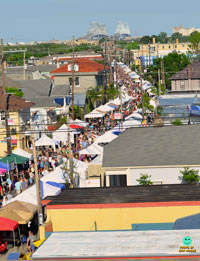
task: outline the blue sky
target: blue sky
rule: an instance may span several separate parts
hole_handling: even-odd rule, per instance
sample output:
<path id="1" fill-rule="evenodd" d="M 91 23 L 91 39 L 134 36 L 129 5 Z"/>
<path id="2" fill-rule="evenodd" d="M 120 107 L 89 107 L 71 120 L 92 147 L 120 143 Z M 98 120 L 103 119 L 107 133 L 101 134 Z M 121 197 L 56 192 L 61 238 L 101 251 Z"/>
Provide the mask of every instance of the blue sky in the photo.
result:
<path id="1" fill-rule="evenodd" d="M 113 34 L 119 21 L 128 22 L 132 35 L 134 35 L 136 30 L 139 35 L 157 34 L 162 31 L 172 34 L 172 26 L 182 25 L 186 27 L 200 27 L 199 13 L 200 7 L 200 0 L 121 0 L 0 0 L 0 37 L 4 38 L 6 42 L 26 41 L 37 40 L 50 40 L 54 38 L 62 40 L 67 39 L 71 39 L 73 34 L 77 37 L 85 35 L 91 22 L 106 23 L 108 34 Z"/>

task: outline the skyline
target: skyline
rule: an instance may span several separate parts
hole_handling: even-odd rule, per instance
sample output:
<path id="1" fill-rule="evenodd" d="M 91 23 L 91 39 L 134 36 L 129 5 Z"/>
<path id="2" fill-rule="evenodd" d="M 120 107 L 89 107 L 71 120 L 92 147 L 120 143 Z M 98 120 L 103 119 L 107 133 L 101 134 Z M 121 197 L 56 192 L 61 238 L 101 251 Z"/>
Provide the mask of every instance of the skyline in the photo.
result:
<path id="1" fill-rule="evenodd" d="M 182 25 L 185 27 L 200 27 L 200 23 L 198 19 L 198 11 L 200 8 L 200 2 L 195 0 L 191 0 L 189 5 L 187 0 L 168 0 L 166 3 L 159 0 L 144 0 L 140 2 L 133 0 L 127 0 L 125 5 L 122 6 L 120 0 L 102 0 L 100 5 L 97 0 L 85 0 L 84 2 L 80 0 L 28 0 L 0 0 L 1 15 L 0 20 L 2 26 L 0 30 L 0 36 L 6 42 L 15 42 L 20 41 L 25 42 L 34 41 L 48 41 L 54 38 L 58 40 L 70 40 L 73 35 L 77 38 L 86 35 L 91 22 L 97 22 L 101 24 L 106 24 L 107 30 L 109 35 L 114 34 L 119 20 L 128 23 L 132 35 L 134 36 L 136 31 L 138 36 L 157 34 L 161 32 L 166 32 L 171 36 L 173 27 Z"/>

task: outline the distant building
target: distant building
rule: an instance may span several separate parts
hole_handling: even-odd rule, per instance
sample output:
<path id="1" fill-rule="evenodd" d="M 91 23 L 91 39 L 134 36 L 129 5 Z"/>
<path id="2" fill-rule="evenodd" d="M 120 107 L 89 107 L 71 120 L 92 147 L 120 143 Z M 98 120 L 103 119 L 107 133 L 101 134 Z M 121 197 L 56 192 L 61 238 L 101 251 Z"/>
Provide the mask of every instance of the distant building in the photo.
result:
<path id="1" fill-rule="evenodd" d="M 120 39 L 125 39 L 131 36 L 130 30 L 128 24 L 121 21 L 119 21 L 117 27 L 116 31 L 115 32 L 115 38 Z"/>
<path id="2" fill-rule="evenodd" d="M 200 63 L 194 63 L 190 65 L 189 65 L 184 69 L 179 72 L 178 72 L 170 78 L 171 82 L 171 91 L 174 92 L 196 92 L 200 92 Z"/>
<path id="3" fill-rule="evenodd" d="M 200 32 L 200 28 L 191 27 L 189 28 L 185 28 L 182 26 L 178 26 L 173 28 L 173 33 L 179 33 L 183 35 L 184 36 L 189 36 L 192 32 L 196 31 Z"/>
<path id="4" fill-rule="evenodd" d="M 75 69 L 75 88 L 74 93 L 77 94 L 86 94 L 88 88 L 92 87 L 94 88 L 98 86 L 103 85 L 103 77 L 104 65 L 100 64 L 93 60 L 88 58 L 75 58 L 74 71 Z M 52 77 L 54 80 L 54 84 L 55 86 L 62 85 L 67 85 L 72 86 L 72 58 L 69 58 L 68 61 L 65 61 L 66 64 L 56 69 L 51 72 Z"/>
<path id="5" fill-rule="evenodd" d="M 142 66 L 147 66 L 153 64 L 154 59 L 158 58 L 159 57 L 163 57 L 167 55 L 172 52 L 176 52 L 182 54 L 180 53 L 186 54 L 190 49 L 191 44 L 189 43 L 179 43 L 177 39 L 176 43 L 163 43 L 165 44 L 157 43 L 156 44 L 155 39 L 153 39 L 153 43 L 147 44 L 140 44 L 138 50 L 131 50 L 131 51 L 133 54 L 133 58 L 136 64 L 142 64 Z"/>
<path id="6" fill-rule="evenodd" d="M 100 24 L 96 22 L 94 22 L 90 24 L 90 27 L 86 36 L 87 39 L 93 40 L 97 40 L 108 37 L 107 28 L 106 30 L 106 25 L 104 24 Z"/>

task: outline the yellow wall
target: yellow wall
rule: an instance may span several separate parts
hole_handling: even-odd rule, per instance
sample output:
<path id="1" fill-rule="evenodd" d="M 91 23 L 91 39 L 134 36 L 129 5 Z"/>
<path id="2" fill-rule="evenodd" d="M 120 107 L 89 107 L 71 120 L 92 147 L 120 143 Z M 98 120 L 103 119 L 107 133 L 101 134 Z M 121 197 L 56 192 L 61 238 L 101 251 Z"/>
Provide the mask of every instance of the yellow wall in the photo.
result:
<path id="1" fill-rule="evenodd" d="M 140 223 L 162 223 L 175 222 L 179 218 L 198 213 L 200 212 L 200 206 L 174 206 L 172 207 L 143 207 L 133 208 L 116 208 L 94 209 L 48 209 L 47 212 L 48 219 L 50 219 L 53 225 L 53 231 L 91 231 L 95 229 L 94 222 L 96 221 L 98 230 L 119 230 L 130 229 L 132 228 L 131 224 Z"/>
<path id="2" fill-rule="evenodd" d="M 10 125 L 10 133 L 12 128 L 16 128 L 16 135 L 11 135 L 12 140 L 13 139 L 17 139 L 17 144 L 15 147 L 13 144 L 12 149 L 13 150 L 17 148 L 21 148 L 24 149 L 22 142 L 23 137 L 24 139 L 24 141 L 26 137 L 24 131 L 22 132 L 20 128 L 20 120 L 19 113 L 17 112 L 9 112 L 9 118 L 14 120 L 14 121 L 13 125 Z M 4 125 L 2 126 L 0 126 L 0 157 L 4 157 L 7 153 L 7 143 L 1 141 L 5 141 L 6 134 L 6 130 Z"/>

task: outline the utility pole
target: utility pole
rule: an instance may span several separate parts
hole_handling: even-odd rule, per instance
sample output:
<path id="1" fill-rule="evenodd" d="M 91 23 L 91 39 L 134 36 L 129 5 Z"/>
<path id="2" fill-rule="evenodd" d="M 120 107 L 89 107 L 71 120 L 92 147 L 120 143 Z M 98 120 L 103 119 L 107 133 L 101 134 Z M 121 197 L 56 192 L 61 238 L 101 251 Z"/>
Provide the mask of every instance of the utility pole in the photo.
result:
<path id="1" fill-rule="evenodd" d="M 25 56 L 25 50 L 24 52 L 24 60 L 23 58 L 24 62 L 23 75 L 23 79 L 25 80 L 26 79 L 25 74 L 26 65 Z"/>
<path id="2" fill-rule="evenodd" d="M 162 58 L 161 63 L 161 71 L 162 79 L 162 83 L 164 87 L 165 88 L 166 88 L 165 79 L 165 72 L 164 65 L 164 61 Z"/>
<path id="3" fill-rule="evenodd" d="M 143 98 L 144 94 L 142 86 L 142 79 L 140 76 L 140 85 L 141 89 L 142 101 L 142 111 L 143 121 L 144 119 L 144 96 Z"/>
<path id="4" fill-rule="evenodd" d="M 151 49 L 150 51 L 151 46 L 149 42 L 149 67 L 150 65 L 151 55 L 150 53 Z"/>
<path id="5" fill-rule="evenodd" d="M 35 173 L 36 191 L 37 200 L 38 214 L 38 229 L 40 224 L 41 225 L 43 222 L 43 217 L 41 201 L 41 193 L 40 182 L 40 178 L 38 172 L 38 166 L 37 155 L 35 143 L 34 131 L 32 118 L 33 116 L 32 114 L 30 118 L 31 132 L 32 143 L 33 151 L 34 165 Z"/>
<path id="6" fill-rule="evenodd" d="M 73 183 L 73 167 L 72 160 L 71 145 L 71 135 L 69 129 L 68 130 L 68 140 L 69 154 L 69 169 L 70 181 L 72 185 Z"/>
<path id="7" fill-rule="evenodd" d="M 74 62 L 74 37 L 73 35 L 72 42 L 72 69 L 71 67 L 72 71 L 72 120 L 75 120 L 74 105 L 74 93 L 75 81 L 75 77 Z"/>
<path id="8" fill-rule="evenodd" d="M 7 154 L 11 154 L 12 153 L 11 140 L 10 133 L 10 129 L 8 123 L 8 116 L 9 118 L 8 109 L 8 105 L 9 101 L 7 100 L 8 95 L 6 95 L 5 77 L 4 59 L 4 52 L 3 43 L 3 39 L 1 39 L 1 61 L 2 79 L 2 95 L 4 102 L 5 121 L 6 133 L 7 150 Z"/>
<path id="9" fill-rule="evenodd" d="M 106 84 L 107 86 L 106 71 L 107 57 L 107 41 L 105 41 L 105 45 L 103 46 L 105 46 L 104 57 L 104 89 L 103 100 L 103 104 L 107 103 L 106 102 L 106 86 L 107 88 Z"/>
<path id="10" fill-rule="evenodd" d="M 159 98 L 161 94 L 161 87 L 160 74 L 160 69 L 158 69 L 158 94 Z"/>

